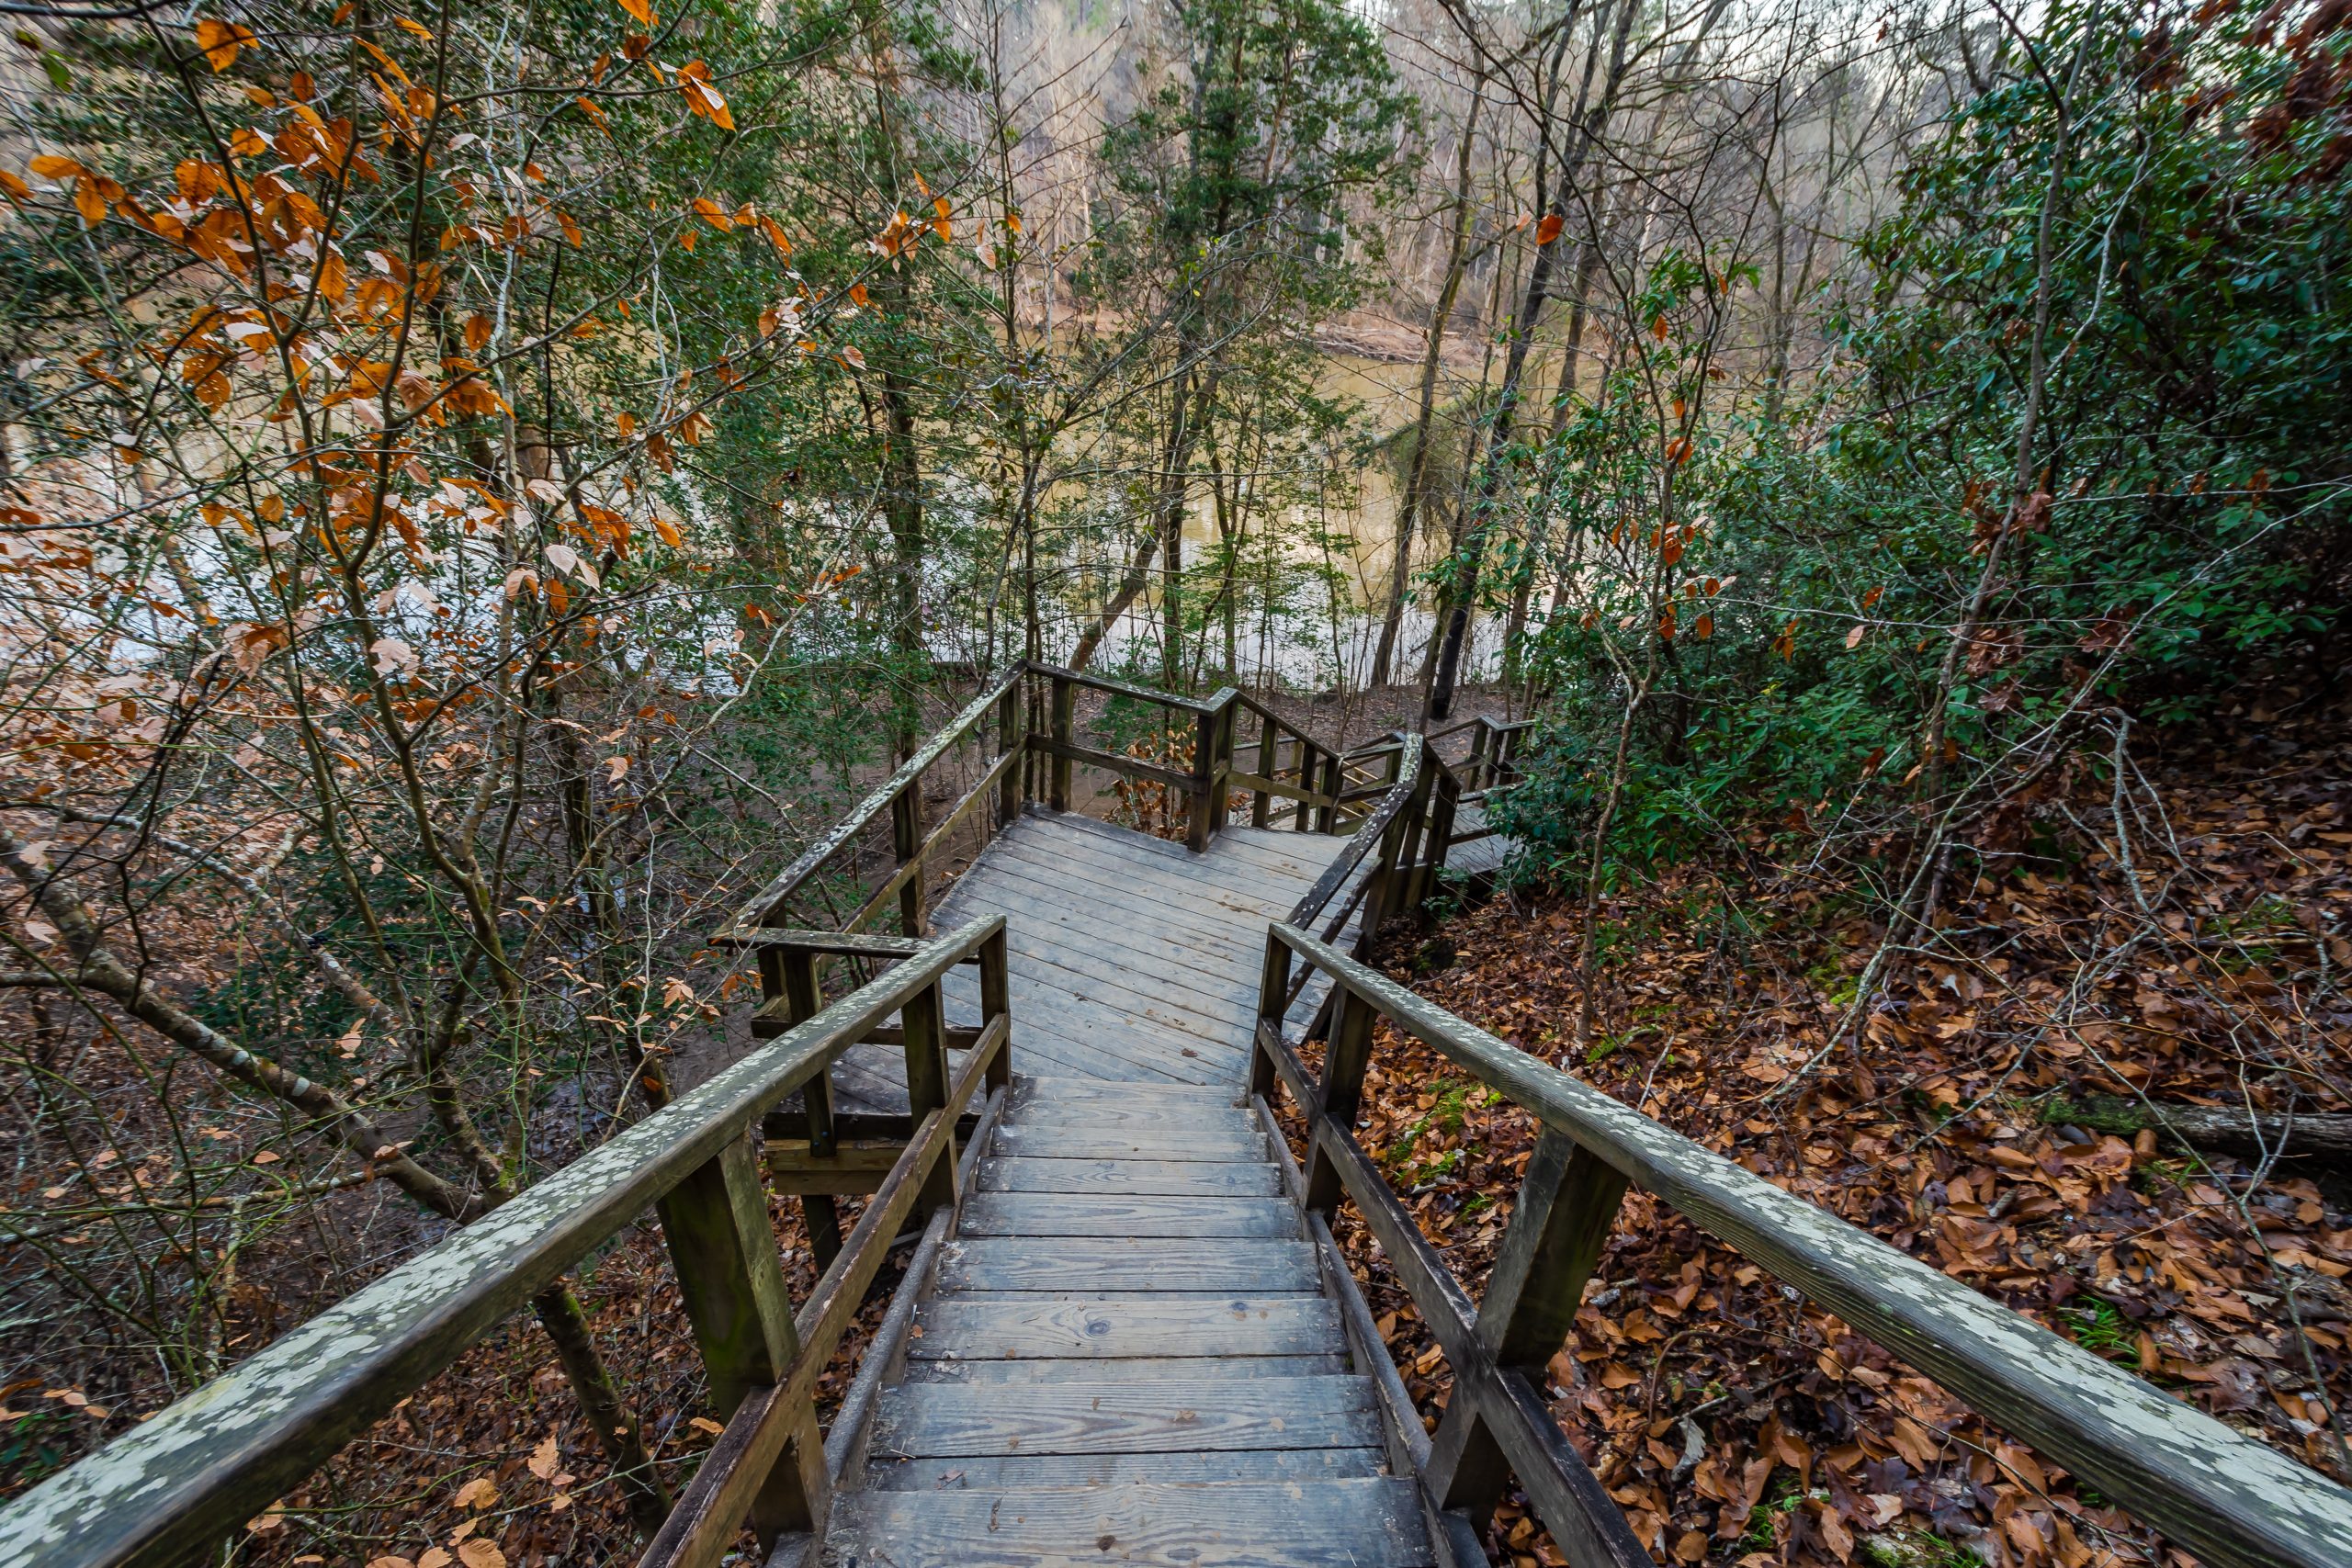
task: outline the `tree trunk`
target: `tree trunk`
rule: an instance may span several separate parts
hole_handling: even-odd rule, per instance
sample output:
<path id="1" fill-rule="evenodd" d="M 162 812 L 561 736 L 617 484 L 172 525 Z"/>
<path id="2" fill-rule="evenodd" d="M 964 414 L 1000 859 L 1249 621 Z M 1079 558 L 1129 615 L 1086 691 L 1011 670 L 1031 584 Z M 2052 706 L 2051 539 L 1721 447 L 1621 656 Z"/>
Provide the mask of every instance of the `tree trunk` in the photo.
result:
<path id="1" fill-rule="evenodd" d="M 1408 586 L 1415 530 L 1427 486 L 1430 445 L 1443 341 L 1464 276 L 1470 223 L 1473 149 L 1483 92 L 1483 74 L 1478 78 L 1462 134 L 1458 157 L 1450 245 L 1442 286 L 1429 325 L 1422 363 L 1410 466 L 1399 508 L 1389 596 L 1368 682 L 1374 688 L 1389 682 Z"/>
<path id="2" fill-rule="evenodd" d="M 1480 568 L 1514 425 L 1521 381 L 1538 318 L 1545 302 L 1555 254 L 1551 246 L 1540 244 L 1515 315 L 1506 367 L 1472 505 L 1428 705 L 1430 719 L 1442 719 L 1450 715 L 1471 615 L 1475 613 Z M 1608 73 L 1599 98 L 1585 108 L 1544 209 L 1549 213 L 1563 210 L 1613 106 L 1626 73 L 1627 47 L 1637 6 L 1633 0 L 1619 0 Z"/>

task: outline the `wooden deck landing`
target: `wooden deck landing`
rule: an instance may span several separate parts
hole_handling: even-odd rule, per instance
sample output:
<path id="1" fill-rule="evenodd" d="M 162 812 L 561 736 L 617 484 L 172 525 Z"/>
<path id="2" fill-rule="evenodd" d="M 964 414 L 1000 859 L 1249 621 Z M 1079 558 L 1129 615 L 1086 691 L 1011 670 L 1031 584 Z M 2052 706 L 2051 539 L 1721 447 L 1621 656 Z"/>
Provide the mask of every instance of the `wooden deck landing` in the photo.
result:
<path id="1" fill-rule="evenodd" d="M 1434 1562 L 1411 1480 L 1389 1473 L 1374 1380 L 1353 1365 L 1340 1315 L 1254 1112 L 1237 1109 L 1232 1087 L 1018 1077 L 907 1342 L 899 1381 L 879 1396 L 863 1464 L 843 1476 L 822 1561 L 831 1568 L 1035 1568 L 1113 1563 L 1192 1568 L 1424 1568 Z"/>
<path id="2" fill-rule="evenodd" d="M 1018 1073 L 1044 1077 L 1238 1087 L 1242 1078 L 1268 923 L 1283 919 L 1346 842 L 1327 835 L 1227 827 L 1204 853 L 1075 814 L 1030 814 L 1006 827 L 952 886 L 930 917 L 934 932 L 999 911 L 1008 917 L 1013 1059 Z M 844 1110 L 904 1111 L 903 1056 L 894 1046 L 853 1046 L 835 1066 L 833 1091 Z M 944 987 L 953 1021 L 978 1016 L 978 979 L 963 969 Z"/>

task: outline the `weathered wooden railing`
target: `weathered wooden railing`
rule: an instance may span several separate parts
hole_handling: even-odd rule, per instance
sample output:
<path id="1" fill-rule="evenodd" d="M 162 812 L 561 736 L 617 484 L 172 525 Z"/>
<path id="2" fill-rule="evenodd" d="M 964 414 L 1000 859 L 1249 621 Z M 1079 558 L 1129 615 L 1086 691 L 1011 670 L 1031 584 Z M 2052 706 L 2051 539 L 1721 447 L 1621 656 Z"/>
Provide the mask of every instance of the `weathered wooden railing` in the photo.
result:
<path id="1" fill-rule="evenodd" d="M 1247 695 L 1228 687 L 1200 700 L 1045 663 L 1021 662 L 1001 672 L 876 788 L 760 890 L 735 917 L 729 931 L 826 925 L 842 932 L 864 932 L 895 905 L 900 934 L 918 937 L 924 929 L 928 886 L 949 850 L 983 844 L 1033 802 L 1065 811 L 1072 806 L 1074 768 L 1082 765 L 1161 784 L 1186 803 L 1186 842 L 1199 852 L 1225 824 L 1235 789 L 1251 795 L 1250 821 L 1263 827 L 1279 814 L 1275 802 L 1288 800 L 1295 827 L 1329 832 L 1343 829 L 1340 753 Z M 1159 708 L 1194 734 L 1191 767 L 1180 769 L 1079 739 L 1076 700 L 1082 690 Z M 961 749 L 977 749 L 969 782 L 936 823 L 924 820 L 925 784 Z M 889 870 L 870 888 L 858 886 L 857 869 L 888 826 Z M 1256 721 L 1254 772 L 1236 766 L 1237 734 L 1246 715 Z M 858 903 L 845 914 L 835 897 L 845 862 Z"/>
<path id="2" fill-rule="evenodd" d="M 1639 1186 L 1857 1330 L 1885 1346 L 2213 1568 L 2342 1568 L 2352 1562 L 2352 1493 L 1870 1235 L 1419 998 L 1293 924 L 1279 924 L 1269 936 L 1250 1090 L 1271 1108 L 1278 1079 L 1307 1124 L 1307 1168 L 1289 1171 L 1295 1197 L 1328 1252 L 1329 1216 L 1349 1199 L 1434 1336 L 1453 1374 L 1453 1390 L 1434 1437 L 1426 1436 L 1396 1378 L 1384 1377 L 1393 1462 L 1418 1477 L 1432 1529 L 1458 1568 L 1483 1564 L 1479 1530 L 1514 1477 L 1568 1561 L 1581 1568 L 1644 1568 L 1653 1561 L 1547 1410 L 1543 1369 L 1565 1342 L 1628 1184 Z M 1542 1122 L 1483 1300 L 1473 1302 L 1353 1134 L 1378 1018 L 1423 1042 Z M 1310 1073 L 1284 1028 L 1295 962 L 1333 982 L 1333 1004 L 1317 1017 L 1326 1044 L 1321 1072 Z M 1385 1369 L 1385 1352 L 1358 1299 L 1345 1314 L 1360 1358 Z"/>
<path id="3" fill-rule="evenodd" d="M 992 1116 L 1009 1077 L 1004 922 L 997 916 L 896 953 L 897 966 L 725 1068 L 706 1083 L 314 1318 L 99 1451 L 43 1482 L 0 1513 L 0 1561 L 14 1568 L 85 1568 L 180 1563 L 209 1552 L 589 1254 L 651 1208 L 657 1212 L 723 1429 L 642 1560 L 661 1566 L 716 1564 L 748 1521 L 765 1541 L 821 1531 L 831 1486 L 812 1396 L 896 1235 L 912 1219 L 950 1209 L 958 1197 L 955 1125 L 985 1083 Z M 753 1153 L 752 1129 L 777 1100 L 820 1077 L 841 1050 L 873 1034 L 892 1013 L 899 1014 L 915 1130 L 808 1300 L 793 1308 Z M 989 1008 L 959 1072 L 948 1072 L 940 995 L 942 977 L 960 963 L 978 964 Z M 831 941 L 825 933 L 775 933 L 772 946 Z"/>
<path id="4" fill-rule="evenodd" d="M 1433 749 L 1464 733 L 1471 738 L 1464 756 L 1451 761 L 1465 795 L 1474 795 L 1511 782 L 1519 776 L 1518 755 L 1524 735 L 1535 727 L 1532 719 L 1500 722 L 1480 716 L 1427 734 L 1425 739 Z"/>
<path id="5" fill-rule="evenodd" d="M 1387 918 L 1419 906 L 1442 869 L 1459 791 L 1453 775 L 1417 733 L 1397 736 L 1347 756 L 1351 765 L 1377 764 L 1379 781 L 1369 792 L 1377 798 L 1357 825 L 1351 840 L 1291 910 L 1291 923 L 1309 930 L 1319 918 L 1325 920 L 1324 940 L 1334 940 L 1360 910 L 1358 952 L 1366 950 Z"/>

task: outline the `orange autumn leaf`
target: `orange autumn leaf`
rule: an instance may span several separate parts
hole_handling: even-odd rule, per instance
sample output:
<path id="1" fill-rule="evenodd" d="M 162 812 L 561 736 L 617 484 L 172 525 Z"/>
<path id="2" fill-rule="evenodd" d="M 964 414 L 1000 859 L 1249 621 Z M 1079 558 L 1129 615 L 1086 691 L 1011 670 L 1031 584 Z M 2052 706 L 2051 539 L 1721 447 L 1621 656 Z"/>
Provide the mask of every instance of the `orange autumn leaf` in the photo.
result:
<path id="1" fill-rule="evenodd" d="M 255 35 L 243 27 L 213 18 L 204 18 L 196 27 L 197 42 L 215 73 L 225 72 L 234 62 L 242 49 L 256 42 Z"/>
<path id="2" fill-rule="evenodd" d="M 649 29 L 657 25 L 658 17 L 646 0 L 617 0 L 622 9 Z"/>
<path id="3" fill-rule="evenodd" d="M 717 202 L 707 197 L 698 197 L 692 204 L 693 211 L 714 228 L 722 232 L 729 231 L 735 225 L 733 218 Z"/>
<path id="4" fill-rule="evenodd" d="M 1536 243 L 1539 246 L 1547 245 L 1556 239 L 1564 227 L 1564 220 L 1559 214 L 1546 214 L 1538 224 L 1536 231 Z"/>
<path id="5" fill-rule="evenodd" d="M 725 98 L 706 82 L 697 77 L 682 74 L 680 78 L 680 86 L 694 112 L 708 119 L 724 130 L 732 131 L 736 129 Z"/>

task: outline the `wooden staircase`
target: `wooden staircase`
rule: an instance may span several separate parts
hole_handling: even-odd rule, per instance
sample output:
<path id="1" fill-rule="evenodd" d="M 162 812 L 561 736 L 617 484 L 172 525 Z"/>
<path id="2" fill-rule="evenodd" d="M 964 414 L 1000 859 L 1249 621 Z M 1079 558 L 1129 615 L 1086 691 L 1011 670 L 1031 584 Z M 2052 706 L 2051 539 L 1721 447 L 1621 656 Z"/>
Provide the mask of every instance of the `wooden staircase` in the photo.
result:
<path id="1" fill-rule="evenodd" d="M 756 897 L 715 940 L 757 956 L 762 1046 L 0 1510 L 0 1563 L 35 1568 L 173 1568 L 227 1538 L 626 1227 L 657 1213 L 720 1428 L 641 1554 L 640 1568 L 1486 1568 L 1481 1531 L 1514 1485 L 1575 1568 L 1649 1568 L 1654 1553 L 1558 1426 L 1550 1380 L 1629 1186 L 1705 1228 L 1790 1289 L 1868 1335 L 2214 1568 L 2339 1568 L 2352 1561 L 2352 1493 L 1461 1019 L 1358 961 L 1363 933 L 1427 902 L 1442 871 L 1494 858 L 1481 795 L 1507 775 L 1517 728 L 1474 721 L 1467 756 L 1449 763 L 1419 734 L 1340 753 L 1231 690 L 1197 701 L 1032 663 L 1014 667 Z M 1355 1133 L 1381 1021 L 1531 1115 L 1540 1127 L 1489 1275 L 1474 1298 Z M 1425 1430 L 1329 1228 L 1344 1205 L 1377 1245 L 1453 1374 L 1442 1418 Z M 1071 773 L 1082 764 L 1181 804 L 1185 845 L 1086 819 Z M 1192 732 L 1190 769 L 1135 754 L 1130 726 L 1079 723 L 1079 691 L 1163 711 L 1161 734 Z M 818 1387 L 890 1258 L 905 1269 L 831 1421 L 820 1428 Z M 768 1204 L 773 1189 L 798 1195 L 822 1275 L 804 1301 L 790 1299 Z M 962 749 L 961 796 L 928 825 L 926 777 Z M 1305 1152 L 1303 1170 L 1274 1121 L 1278 1105 Z M 962 872 L 934 909 L 928 897 L 946 868 Z M 865 1201 L 844 1232 L 841 1199 Z"/>
<path id="2" fill-rule="evenodd" d="M 1416 1568 L 1435 1561 L 1409 1479 L 1391 1473 L 1372 1369 L 1358 1365 L 1318 1254 L 1260 1113 L 1241 1107 L 1266 931 L 1310 890 L 1342 845 L 1330 836 L 1228 828 L 1204 852 L 1074 815 L 1037 814 L 1000 831 L 932 914 L 940 930 L 1000 913 L 1006 919 L 1014 1078 L 1009 1100 L 975 1145 L 976 1164 L 950 1238 L 938 1249 L 902 1340 L 883 1346 L 870 1426 L 843 1465 L 820 1560 L 835 1568 L 1159 1562 Z M 865 1112 L 905 1108 L 902 1059 L 883 1046 L 847 1051 L 832 1077 L 835 1097 Z M 944 987 L 950 1022 L 979 1017 L 978 979 L 958 973 Z"/>
<path id="3" fill-rule="evenodd" d="M 1434 1561 L 1410 1480 L 1389 1472 L 1374 1378 L 1353 1363 L 1340 1315 L 1263 1129 L 1226 1088 L 1020 1077 L 978 1159 L 977 1179 L 876 1406 L 864 1449 L 841 1476 L 822 1561 L 844 1568 L 1086 1563 L 1351 1564 L 1358 1568 L 1416 1568 Z"/>

